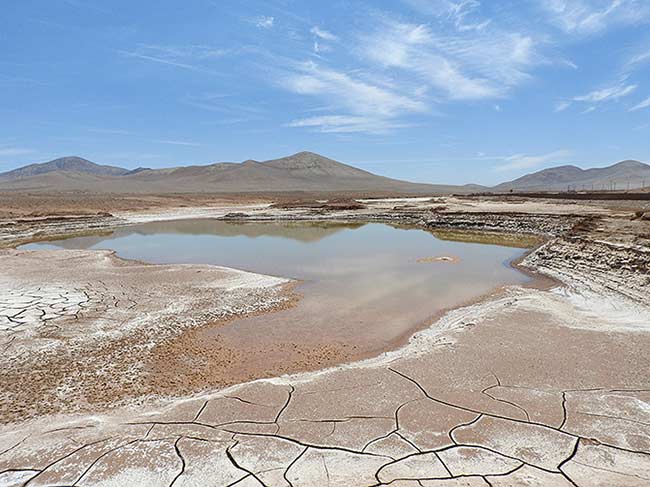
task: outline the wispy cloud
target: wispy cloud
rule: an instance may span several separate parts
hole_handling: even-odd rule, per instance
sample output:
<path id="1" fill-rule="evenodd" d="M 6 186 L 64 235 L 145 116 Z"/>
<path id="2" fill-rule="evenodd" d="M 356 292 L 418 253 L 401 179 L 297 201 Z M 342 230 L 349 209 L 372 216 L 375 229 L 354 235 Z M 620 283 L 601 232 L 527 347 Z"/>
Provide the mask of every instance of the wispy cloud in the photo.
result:
<path id="1" fill-rule="evenodd" d="M 332 109 L 321 116 L 293 120 L 288 125 L 294 127 L 306 127 L 329 132 L 346 132 L 385 131 L 412 125 L 414 121 L 405 119 L 415 114 L 436 113 L 437 104 L 450 101 L 496 99 L 506 97 L 512 88 L 531 78 L 530 71 L 543 60 L 537 51 L 537 41 L 527 34 L 502 29 L 478 15 L 478 2 L 471 0 L 453 2 L 444 0 L 424 1 L 409 2 L 418 10 L 436 15 L 445 28 L 434 30 L 430 24 L 402 22 L 387 14 L 373 13 L 373 21 L 347 34 L 355 40 L 352 52 L 355 57 L 342 68 L 331 64 L 342 60 L 338 56 L 318 63 L 275 59 L 274 64 L 288 66 L 279 77 L 278 84 L 291 92 L 320 98 Z M 337 42 L 338 36 L 318 26 L 312 26 L 309 31 L 314 37 L 313 51 L 318 54 L 328 49 L 327 42 Z M 442 5 L 444 15 L 436 9 L 436 5 Z"/>
<path id="2" fill-rule="evenodd" d="M 475 31 L 454 35 L 440 35 L 424 24 L 408 24 L 384 18 L 379 23 L 379 28 L 370 34 L 362 36 L 360 52 L 368 61 L 377 63 L 387 69 L 409 74 L 436 90 L 439 96 L 453 100 L 465 100 L 491 98 L 504 96 L 509 89 L 530 77 L 528 71 L 538 60 L 533 39 L 527 35 L 493 29 L 488 32 Z"/>
<path id="3" fill-rule="evenodd" d="M 155 139 L 151 141 L 153 142 L 171 145 L 186 146 L 197 147 L 202 145 L 198 143 L 179 140 L 167 139 Z"/>
<path id="4" fill-rule="evenodd" d="M 650 63 L 650 49 L 646 49 L 636 53 L 626 62 L 624 67 L 627 72 L 630 72 L 647 63 Z"/>
<path id="5" fill-rule="evenodd" d="M 636 90 L 637 86 L 636 84 L 626 84 L 625 82 L 621 82 L 614 85 L 595 90 L 584 95 L 574 97 L 575 101 L 591 103 L 598 103 L 606 101 L 616 101 L 631 94 Z"/>
<path id="6" fill-rule="evenodd" d="M 319 65 L 312 61 L 298 64 L 294 72 L 285 73 L 278 81 L 281 86 L 297 94 L 315 96 L 327 99 L 331 105 L 348 113 L 308 118 L 291 122 L 289 126 L 300 127 L 315 127 L 327 132 L 341 131 L 350 132 L 376 131 L 401 126 L 394 119 L 400 115 L 427 111 L 427 105 L 416 98 L 407 96 L 385 87 L 374 84 L 349 74 Z"/>
<path id="7" fill-rule="evenodd" d="M 592 34 L 600 32 L 617 25 L 632 25 L 650 21 L 650 4 L 645 0 L 537 0 L 541 7 L 548 15 L 552 22 L 565 32 L 578 35 Z"/>
<path id="8" fill-rule="evenodd" d="M 558 113 L 562 112 L 569 108 L 571 106 L 571 102 L 569 101 L 559 101 L 555 103 L 554 112 Z"/>
<path id="9" fill-rule="evenodd" d="M 251 19 L 250 22 L 254 24 L 256 27 L 264 29 L 270 29 L 274 27 L 275 20 L 273 16 L 259 16 Z"/>
<path id="10" fill-rule="evenodd" d="M 537 168 L 547 163 L 556 163 L 565 161 L 571 154 L 571 152 L 567 150 L 563 149 L 548 153 L 539 155 L 516 154 L 502 158 L 506 162 L 495 167 L 496 171 L 506 171 Z"/>
<path id="11" fill-rule="evenodd" d="M 332 33 L 317 26 L 313 26 L 310 30 L 314 37 L 313 48 L 314 53 L 318 54 L 331 51 L 332 49 L 329 44 L 324 44 L 324 42 L 337 42 L 340 38 Z"/>
<path id="12" fill-rule="evenodd" d="M 629 110 L 630 112 L 648 108 L 650 107 L 650 97 L 649 97 L 644 100 L 630 108 Z"/>
<path id="13" fill-rule="evenodd" d="M 359 133 L 359 132 L 380 134 L 389 132 L 395 129 L 408 127 L 408 124 L 401 123 L 390 119 L 385 119 L 380 117 L 366 116 L 336 115 L 311 117 L 293 121 L 286 125 L 290 127 L 299 127 L 314 128 L 323 133 Z"/>
<path id="14" fill-rule="evenodd" d="M 317 37 L 323 40 L 328 41 L 336 41 L 338 40 L 338 36 L 337 36 L 332 33 L 317 26 L 315 26 L 311 28 L 310 32 Z"/>
<path id="15" fill-rule="evenodd" d="M 172 145 L 199 147 L 201 144 L 195 142 L 172 139 L 152 139 L 137 133 L 128 130 L 120 129 L 91 128 L 90 128 L 88 132 L 105 135 L 116 135 L 120 136 L 131 137 L 149 142 Z"/>
<path id="16" fill-rule="evenodd" d="M 420 13 L 431 16 L 446 19 L 452 22 L 457 30 L 462 31 L 481 30 L 491 24 L 492 19 L 481 18 L 478 13 L 480 6 L 480 2 L 476 0 L 402 0 L 408 5 Z"/>
<path id="17" fill-rule="evenodd" d="M 229 50 L 211 46 L 199 45 L 177 46 L 167 46 L 147 44 L 141 44 L 135 49 L 130 51 L 120 50 L 118 52 L 126 57 L 172 66 L 194 71 L 210 73 L 216 72 L 200 63 L 220 58 L 228 54 Z"/>
<path id="18" fill-rule="evenodd" d="M 32 154 L 36 152 L 35 150 L 26 148 L 18 147 L 4 146 L 0 146 L 0 157 L 13 157 L 25 155 Z"/>
<path id="19" fill-rule="evenodd" d="M 238 123 L 242 121 L 260 120 L 264 111 L 259 104 L 250 104 L 246 105 L 232 100 L 237 99 L 236 95 L 217 93 L 203 93 L 201 94 L 187 95 L 183 97 L 181 101 L 188 106 L 221 114 L 223 118 L 213 121 L 216 123 Z"/>

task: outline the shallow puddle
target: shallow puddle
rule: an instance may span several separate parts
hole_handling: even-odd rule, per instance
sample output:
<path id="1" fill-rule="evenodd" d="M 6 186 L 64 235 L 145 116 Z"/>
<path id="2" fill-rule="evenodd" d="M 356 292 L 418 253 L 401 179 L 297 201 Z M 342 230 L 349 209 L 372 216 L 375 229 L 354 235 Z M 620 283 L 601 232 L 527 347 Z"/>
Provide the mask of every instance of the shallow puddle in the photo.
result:
<path id="1" fill-rule="evenodd" d="M 26 245 L 21 248 L 114 249 L 120 257 L 155 263 L 199 263 L 214 264 L 302 280 L 297 290 L 303 297 L 294 308 L 237 320 L 227 326 L 208 327 L 198 330 L 177 345 L 190 355 L 207 357 L 218 351 L 218 356 L 229 355 L 211 374 L 241 380 L 260 376 L 260 370 L 273 374 L 311 368 L 372 355 L 396 345 L 442 310 L 461 305 L 506 284 L 523 283 L 530 278 L 508 265 L 510 261 L 522 255 L 524 249 L 512 247 L 512 241 L 504 240 L 504 245 L 473 243 L 474 238 L 460 235 L 464 241 L 448 240 L 449 234 L 438 237 L 424 230 L 378 223 L 363 224 L 298 222 L 240 223 L 202 219 L 141 224 L 117 229 L 109 235 L 80 237 Z M 174 364 L 175 373 L 179 373 L 182 364 Z"/>
<path id="2" fill-rule="evenodd" d="M 326 329 L 337 339 L 375 329 L 378 335 L 389 341 L 438 311 L 461 304 L 504 284 L 523 282 L 528 278 L 507 264 L 522 254 L 523 250 L 504 246 L 443 240 L 424 230 L 377 223 L 357 224 L 310 222 L 237 223 L 206 219 L 141 224 L 118 229 L 107 236 L 86 236 L 26 245 L 21 248 L 113 249 L 121 257 L 155 263 L 205 263 L 222 265 L 261 273 L 296 278 L 305 282 L 298 290 L 305 294 L 305 303 L 311 313 L 300 326 L 318 333 Z"/>

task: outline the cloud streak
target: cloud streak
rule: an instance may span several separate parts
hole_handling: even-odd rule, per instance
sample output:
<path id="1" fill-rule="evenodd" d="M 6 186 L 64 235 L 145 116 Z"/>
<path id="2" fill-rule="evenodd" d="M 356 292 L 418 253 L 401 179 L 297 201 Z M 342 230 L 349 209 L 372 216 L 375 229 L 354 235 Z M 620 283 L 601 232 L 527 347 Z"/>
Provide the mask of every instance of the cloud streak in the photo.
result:
<path id="1" fill-rule="evenodd" d="M 571 152 L 567 150 L 563 149 L 539 155 L 516 154 L 503 158 L 506 162 L 495 167 L 497 171 L 505 171 L 527 169 L 535 168 L 547 163 L 555 163 L 566 160 L 571 154 Z"/>
<path id="2" fill-rule="evenodd" d="M 546 13 L 552 23 L 567 33 L 578 35 L 589 35 L 599 33 L 615 26 L 633 25 L 650 21 L 650 4 L 644 0 L 538 0 L 539 5 Z"/>
<path id="3" fill-rule="evenodd" d="M 449 100 L 471 100 L 502 97 L 513 87 L 530 78 L 528 71 L 538 60 L 533 39 L 529 36 L 514 32 L 506 32 L 495 29 L 488 32 L 473 31 L 462 35 L 440 35 L 424 24 L 412 24 L 399 22 L 384 18 L 379 29 L 362 37 L 361 54 L 368 60 L 400 74 L 408 74 L 433 89 L 439 96 Z"/>
<path id="4" fill-rule="evenodd" d="M 598 103 L 608 101 L 616 101 L 631 94 L 636 90 L 637 86 L 636 84 L 626 84 L 622 82 L 621 83 L 592 91 L 584 95 L 574 97 L 575 101 L 591 103 Z"/>
<path id="5" fill-rule="evenodd" d="M 209 61 L 221 58 L 229 53 L 229 50 L 211 46 L 199 45 L 177 46 L 167 46 L 147 44 L 142 44 L 132 51 L 120 50 L 116 51 L 126 57 L 161 64 L 172 66 L 192 71 L 215 74 L 216 72 L 200 64 Z"/>
<path id="6" fill-rule="evenodd" d="M 339 37 L 326 30 L 322 29 L 317 26 L 315 26 L 311 28 L 310 32 L 317 37 L 323 40 L 328 41 L 335 42 L 333 41 L 338 41 Z"/>
<path id="7" fill-rule="evenodd" d="M 297 94 L 324 98 L 332 105 L 348 113 L 306 118 L 292 121 L 288 126 L 317 128 L 325 132 L 379 132 L 403 126 L 394 120 L 402 114 L 421 113 L 428 111 L 427 105 L 417 98 L 404 95 L 385 87 L 310 61 L 297 65 L 295 71 L 284 74 L 279 81 L 282 87 Z"/>
<path id="8" fill-rule="evenodd" d="M 641 110 L 646 108 L 650 108 L 650 97 L 647 98 L 636 105 L 632 106 L 629 110 L 631 112 Z"/>
<path id="9" fill-rule="evenodd" d="M 259 16 L 249 20 L 257 27 L 263 29 L 270 29 L 274 27 L 275 19 L 271 16 Z"/>

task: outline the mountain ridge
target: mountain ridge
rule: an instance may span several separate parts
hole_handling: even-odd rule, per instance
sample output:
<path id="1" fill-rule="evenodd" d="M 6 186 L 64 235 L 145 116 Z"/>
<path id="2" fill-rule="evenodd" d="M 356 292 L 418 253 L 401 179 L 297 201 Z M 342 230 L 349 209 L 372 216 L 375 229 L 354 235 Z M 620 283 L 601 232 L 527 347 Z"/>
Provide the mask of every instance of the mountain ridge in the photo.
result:
<path id="1" fill-rule="evenodd" d="M 573 165 L 556 166 L 525 175 L 510 181 L 495 186 L 491 189 L 497 191 L 523 190 L 532 191 L 540 190 L 545 191 L 580 190 L 607 190 L 644 187 L 646 184 L 650 184 L 650 165 L 636 160 L 627 159 L 608 166 L 584 169 Z"/>
<path id="2" fill-rule="evenodd" d="M 372 192 L 423 193 L 542 191 L 590 190 L 638 188 L 650 182 L 650 165 L 636 160 L 623 160 L 606 167 L 583 169 L 574 165 L 564 165 L 543 169 L 491 187 L 471 184 L 463 185 L 449 185 L 418 183 L 388 178 L 334 160 L 312 152 L 303 151 L 289 156 L 263 161 L 249 159 L 242 162 L 218 162 L 206 165 L 195 165 L 156 169 L 141 167 L 129 169 L 111 165 L 101 165 L 77 156 L 62 157 L 48 162 L 31 164 L 0 174 L 0 190 L 132 192 L 136 193 L 175 192 L 199 193 L 204 192 L 226 193 L 311 191 L 315 192 L 360 191 Z"/>
<path id="3" fill-rule="evenodd" d="M 42 163 L 34 163 L 4 173 L 0 173 L 0 178 L 14 178 L 28 177 L 56 171 L 71 171 L 86 172 L 91 174 L 114 175 L 121 175 L 130 171 L 121 167 L 106 165 L 100 165 L 78 156 L 66 156 L 54 160 Z"/>
<path id="4" fill-rule="evenodd" d="M 183 166 L 161 169 L 142 168 L 131 170 L 114 166 L 102 166 L 80 158 L 62 158 L 38 165 L 30 165 L 0 175 L 0 190 L 61 191 L 84 191 L 150 193 L 164 192 L 193 193 L 208 192 L 221 193 L 319 191 L 326 192 L 349 191 L 416 193 L 449 192 L 458 188 L 454 186 L 434 185 L 404 181 L 377 175 L 311 152 L 300 152 L 290 156 L 266 161 L 220 162 L 202 166 Z"/>

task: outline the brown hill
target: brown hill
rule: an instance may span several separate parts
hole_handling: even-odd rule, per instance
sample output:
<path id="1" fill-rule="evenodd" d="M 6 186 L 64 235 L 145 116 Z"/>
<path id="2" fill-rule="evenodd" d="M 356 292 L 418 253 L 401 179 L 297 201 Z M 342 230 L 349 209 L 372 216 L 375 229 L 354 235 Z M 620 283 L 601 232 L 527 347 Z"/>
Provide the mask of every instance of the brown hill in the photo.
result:
<path id="1" fill-rule="evenodd" d="M 151 169 L 141 168 L 131 171 L 110 166 L 100 166 L 79 158 L 66 158 L 42 164 L 28 166 L 0 175 L 0 190 L 47 191 L 83 191 L 125 193 L 248 193 L 301 191 L 310 192 L 388 192 L 417 194 L 463 191 L 463 186 L 443 186 L 408 182 L 376 175 L 310 152 L 301 152 L 290 156 L 264 162 L 250 160 L 240 163 L 220 163 L 204 166 L 191 166 L 161 169 Z M 77 164 L 62 164 L 57 161 L 73 159 L 85 162 Z M 466 191 L 477 190 L 477 186 L 467 187 Z"/>
<path id="2" fill-rule="evenodd" d="M 575 166 L 561 166 L 542 170 L 496 186 L 491 190 L 498 191 L 555 191 L 578 190 L 612 190 L 635 189 L 650 185 L 650 165 L 635 160 L 627 160 L 602 168 L 581 169 Z"/>

